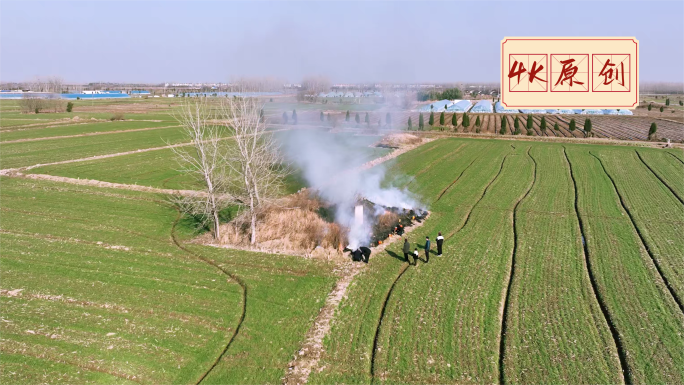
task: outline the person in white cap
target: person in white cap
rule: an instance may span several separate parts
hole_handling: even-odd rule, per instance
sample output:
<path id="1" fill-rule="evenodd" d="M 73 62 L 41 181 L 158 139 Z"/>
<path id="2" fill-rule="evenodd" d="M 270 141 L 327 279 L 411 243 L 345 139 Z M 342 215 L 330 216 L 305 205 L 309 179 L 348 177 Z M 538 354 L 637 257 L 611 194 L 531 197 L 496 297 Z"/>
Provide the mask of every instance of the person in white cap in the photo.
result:
<path id="1" fill-rule="evenodd" d="M 441 231 L 440 233 L 439 231 L 438 236 L 436 239 L 437 245 L 437 256 L 442 256 L 442 248 L 444 240 L 444 236 L 443 238 Z"/>

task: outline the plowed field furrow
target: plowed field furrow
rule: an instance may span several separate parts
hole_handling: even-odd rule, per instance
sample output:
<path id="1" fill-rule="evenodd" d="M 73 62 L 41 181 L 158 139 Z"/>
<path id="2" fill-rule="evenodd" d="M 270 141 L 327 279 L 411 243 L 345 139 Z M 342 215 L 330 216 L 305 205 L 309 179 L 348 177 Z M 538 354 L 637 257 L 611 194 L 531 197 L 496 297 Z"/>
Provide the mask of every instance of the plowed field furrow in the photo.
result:
<path id="1" fill-rule="evenodd" d="M 591 272 L 595 280 L 598 293 L 604 302 L 611 322 L 618 334 L 628 371 L 625 375 L 626 381 L 636 383 L 682 383 L 684 379 L 684 318 L 661 279 L 651 260 L 643 247 L 630 219 L 622 209 L 618 195 L 598 160 L 582 147 L 568 147 L 567 153 L 577 188 L 577 206 L 585 233 Z"/>
<path id="2" fill-rule="evenodd" d="M 566 136 L 580 138 L 585 136 L 581 130 L 584 122 L 583 118 L 580 118 L 580 115 L 572 115 L 570 116 L 558 116 L 558 122 L 561 127 L 561 129 L 565 131 Z M 576 131 L 570 131 L 569 126 L 572 119 L 574 119 L 576 124 Z"/>
<path id="3" fill-rule="evenodd" d="M 533 181 L 533 163 L 527 154 L 528 146 L 516 149 L 515 153 L 507 157 L 500 177 L 492 184 L 491 189 L 472 209 L 471 220 L 446 244 L 444 257 L 433 256 L 428 263 L 408 270 L 394 290 L 405 295 L 392 296 L 387 306 L 386 322 L 380 332 L 376 364 L 376 379 L 382 382 L 397 383 L 496 382 L 498 378 L 498 345 L 504 294 L 507 284 L 513 245 L 513 208 L 529 189 Z M 467 179 L 463 179 L 457 186 L 464 186 Z M 391 339 L 393 335 L 402 335 L 400 339 Z"/>
<path id="4" fill-rule="evenodd" d="M 605 150 L 596 155 L 592 150 L 592 155 L 597 156 L 611 181 L 615 184 L 615 188 L 628 216 L 634 223 L 637 233 L 642 239 L 648 253 L 653 260 L 658 271 L 663 277 L 664 281 L 683 313 L 684 285 L 684 241 L 684 207 L 674 194 L 639 160 L 636 151 Z"/>
<path id="5" fill-rule="evenodd" d="M 520 203 L 516 220 L 518 239 L 515 257 L 515 274 L 512 281 L 505 333 L 504 370 L 505 383 L 622 383 L 617 352 L 606 321 L 602 314 L 593 292 L 584 260 L 580 231 L 574 211 L 574 197 L 572 181 L 561 147 L 540 145 L 533 148 L 531 154 L 538 166 L 536 182 L 528 197 Z"/>
<path id="6" fill-rule="evenodd" d="M 549 130 L 548 123 L 548 119 L 547 122 L 547 130 L 542 132 L 541 127 L 541 116 L 537 115 L 533 115 L 533 118 L 535 127 L 537 127 L 540 134 L 540 136 L 544 136 L 548 137 L 550 136 L 554 136 L 553 131 L 553 129 Z"/>
<path id="7" fill-rule="evenodd" d="M 681 164 L 671 156 L 658 152 L 645 149 L 636 150 L 639 158 L 661 181 L 664 184 L 669 188 L 682 204 L 684 204 L 684 169 Z"/>

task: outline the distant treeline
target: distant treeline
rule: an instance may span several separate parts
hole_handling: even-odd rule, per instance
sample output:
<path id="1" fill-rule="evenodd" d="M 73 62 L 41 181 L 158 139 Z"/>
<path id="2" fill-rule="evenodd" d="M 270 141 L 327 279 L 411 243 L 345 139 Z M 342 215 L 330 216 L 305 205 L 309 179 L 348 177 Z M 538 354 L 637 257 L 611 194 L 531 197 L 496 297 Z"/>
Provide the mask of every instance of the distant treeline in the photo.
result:
<path id="1" fill-rule="evenodd" d="M 457 88 L 452 88 L 442 91 L 444 92 L 430 91 L 421 91 L 417 93 L 417 97 L 418 101 L 438 100 L 445 99 L 453 100 L 456 99 L 462 99 L 462 91 Z"/>

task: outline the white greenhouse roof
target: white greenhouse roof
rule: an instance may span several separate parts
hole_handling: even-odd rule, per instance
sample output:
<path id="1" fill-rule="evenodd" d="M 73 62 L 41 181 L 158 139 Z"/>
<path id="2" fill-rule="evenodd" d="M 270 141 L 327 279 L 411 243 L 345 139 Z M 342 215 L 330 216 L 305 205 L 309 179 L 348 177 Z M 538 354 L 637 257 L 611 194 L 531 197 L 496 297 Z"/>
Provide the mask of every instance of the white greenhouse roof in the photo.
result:
<path id="1" fill-rule="evenodd" d="M 622 109 L 618 111 L 618 114 L 621 115 L 633 115 L 633 112 L 629 110 L 623 109 Z"/>
<path id="2" fill-rule="evenodd" d="M 491 101 L 487 100 L 479 100 L 471 110 L 471 112 L 489 113 L 493 113 L 493 109 Z"/>
<path id="3" fill-rule="evenodd" d="M 604 111 L 603 110 L 593 109 L 587 109 L 583 111 L 579 114 L 586 115 L 603 115 L 604 113 Z"/>
<path id="4" fill-rule="evenodd" d="M 436 111 L 443 111 L 445 110 L 445 106 L 448 107 L 452 106 L 454 103 L 453 101 L 444 99 L 446 100 L 441 100 L 429 103 L 419 108 L 419 111 L 425 112 Z"/>
<path id="5" fill-rule="evenodd" d="M 496 104 L 495 102 L 495 111 L 498 113 L 518 113 L 518 110 L 516 109 L 508 109 L 504 108 L 501 102 L 497 102 Z"/>
<path id="6" fill-rule="evenodd" d="M 547 110 L 543 109 L 521 109 L 520 112 L 526 114 L 546 114 L 547 112 Z"/>
<path id="7" fill-rule="evenodd" d="M 618 115 L 618 111 L 615 109 L 604 109 L 603 112 L 604 115 Z"/>
<path id="8" fill-rule="evenodd" d="M 447 111 L 456 112 L 466 112 L 471 108 L 472 104 L 470 100 L 454 100 L 452 104 L 447 108 Z"/>
<path id="9" fill-rule="evenodd" d="M 558 112 L 560 114 L 575 114 L 575 110 L 569 109 L 559 109 Z"/>

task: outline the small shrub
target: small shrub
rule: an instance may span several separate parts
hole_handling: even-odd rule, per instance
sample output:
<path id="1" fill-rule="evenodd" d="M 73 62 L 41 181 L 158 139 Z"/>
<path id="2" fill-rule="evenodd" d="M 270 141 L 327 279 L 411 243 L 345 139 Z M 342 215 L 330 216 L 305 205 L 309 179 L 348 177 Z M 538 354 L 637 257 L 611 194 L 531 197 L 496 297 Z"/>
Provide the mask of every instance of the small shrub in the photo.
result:
<path id="1" fill-rule="evenodd" d="M 432 126 L 434 125 L 434 112 L 431 111 L 428 122 L 429 125 Z"/>
<path id="2" fill-rule="evenodd" d="M 445 113 L 443 110 L 440 114 L 440 118 L 439 123 L 440 121 L 440 126 L 444 126 L 445 122 Z"/>
<path id="3" fill-rule="evenodd" d="M 501 125 L 500 134 L 503 135 L 506 133 L 507 120 L 505 116 L 502 116 L 501 121 Z"/>
<path id="4" fill-rule="evenodd" d="M 518 131 L 519 132 L 520 125 L 519 121 L 519 117 L 517 115 L 514 120 L 514 129 Z"/>
<path id="5" fill-rule="evenodd" d="M 572 133 L 572 131 L 575 131 L 576 127 L 576 123 L 574 119 L 575 118 L 571 119 L 569 126 L 569 129 Z"/>
<path id="6" fill-rule="evenodd" d="M 112 121 L 119 121 L 124 120 L 124 113 L 122 112 L 115 112 L 110 119 Z"/>
<path id="7" fill-rule="evenodd" d="M 557 122 L 554 124 L 554 130 L 556 131 L 560 131 L 560 128 Z"/>
<path id="8" fill-rule="evenodd" d="M 66 112 L 72 112 L 72 111 L 74 104 L 72 102 L 68 102 L 66 108 Z"/>
<path id="9" fill-rule="evenodd" d="M 477 118 L 475 124 L 476 127 L 481 127 L 481 123 L 480 116 L 477 116 Z M 476 131 L 479 132 L 479 130 Z"/>
<path id="10" fill-rule="evenodd" d="M 351 111 L 347 110 L 345 118 L 345 121 L 348 122 L 350 121 L 350 112 Z"/>
<path id="11" fill-rule="evenodd" d="M 662 105 L 659 110 L 661 113 L 664 111 L 664 107 Z"/>
<path id="12" fill-rule="evenodd" d="M 452 114 L 452 117 L 451 122 L 452 126 L 456 127 L 457 125 L 457 116 L 454 112 L 454 114 Z"/>
<path id="13" fill-rule="evenodd" d="M 532 136 L 533 134 L 533 130 L 531 129 L 527 129 L 527 136 Z"/>
<path id="14" fill-rule="evenodd" d="M 649 112 L 650 111 L 652 110 L 652 104 L 649 104 L 647 108 Z"/>
<path id="15" fill-rule="evenodd" d="M 419 116 L 419 130 L 424 130 L 424 118 L 422 113 L 420 113 Z"/>
<path id="16" fill-rule="evenodd" d="M 542 132 L 545 132 L 547 128 L 547 124 L 546 120 L 544 116 L 542 116 L 540 124 L 540 128 Z"/>
<path id="17" fill-rule="evenodd" d="M 410 116 L 409 115 L 408 122 L 408 130 L 412 130 L 412 121 Z"/>
<path id="18" fill-rule="evenodd" d="M 527 118 L 526 127 L 529 131 L 530 130 L 533 128 L 533 119 L 531 114 L 528 114 Z"/>

